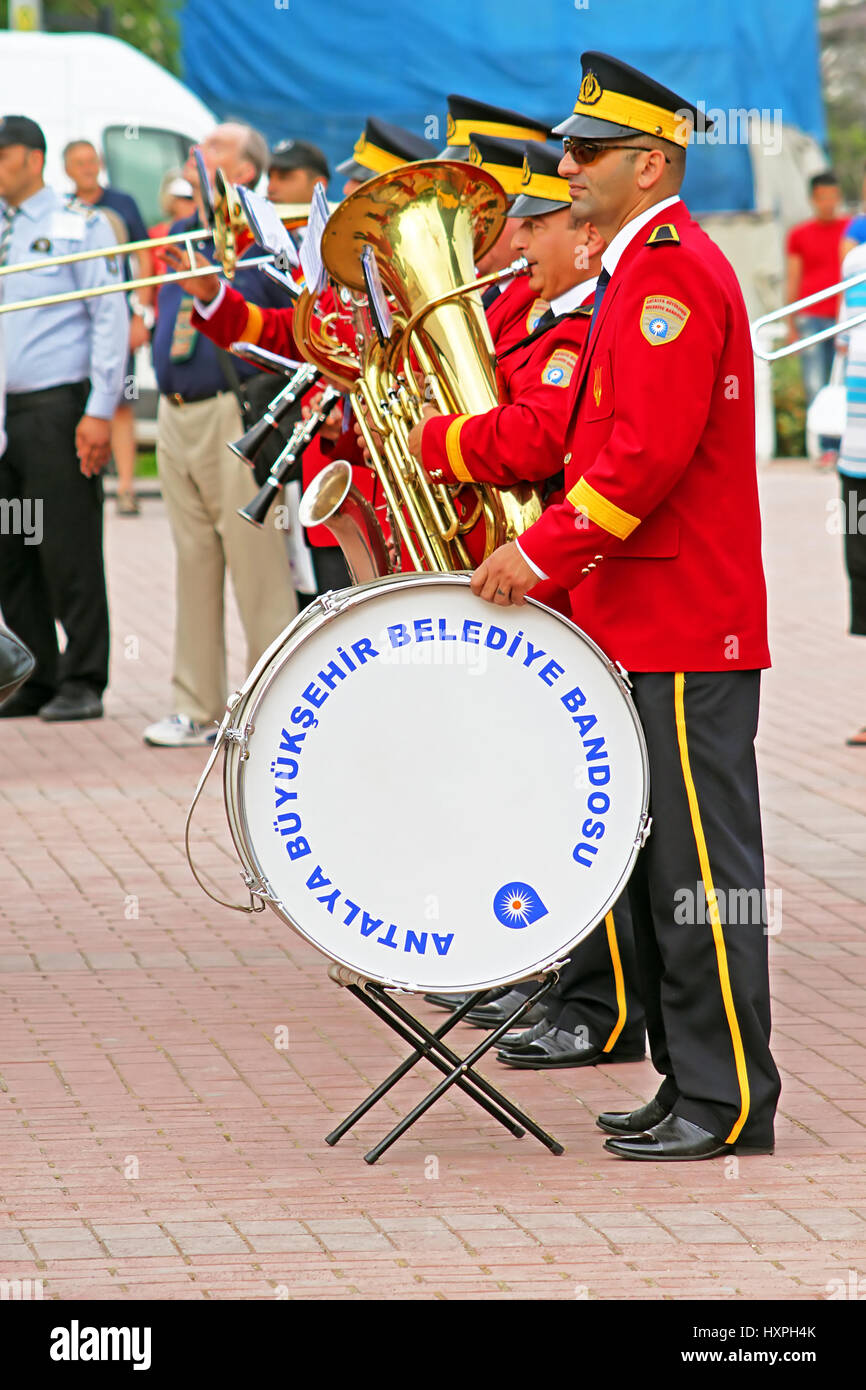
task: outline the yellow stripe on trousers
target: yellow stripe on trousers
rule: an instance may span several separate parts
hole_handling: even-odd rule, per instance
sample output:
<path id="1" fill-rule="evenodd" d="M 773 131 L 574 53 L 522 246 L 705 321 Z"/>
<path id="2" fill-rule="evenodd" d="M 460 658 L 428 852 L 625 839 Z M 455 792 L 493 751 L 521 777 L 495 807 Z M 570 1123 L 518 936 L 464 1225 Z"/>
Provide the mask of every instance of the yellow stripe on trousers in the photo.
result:
<path id="1" fill-rule="evenodd" d="M 613 1029 L 603 1048 L 604 1053 L 611 1051 L 617 1040 L 625 1024 L 627 1015 L 624 977 L 615 926 L 613 912 L 609 911 L 606 915 L 605 922 L 607 937 L 614 973 L 616 994 L 618 1009 L 618 1017 Z"/>
<path id="2" fill-rule="evenodd" d="M 732 1042 L 741 1100 L 740 1114 L 726 1139 L 726 1143 L 733 1143 L 739 1135 L 749 1114 L 750 1102 L 750 1091 L 744 1050 L 732 992 L 724 938 L 695 787 L 691 772 L 685 723 L 684 700 L 685 673 L 677 672 L 675 676 L 675 713 L 679 751 L 704 889 L 709 909 L 724 1007 Z"/>

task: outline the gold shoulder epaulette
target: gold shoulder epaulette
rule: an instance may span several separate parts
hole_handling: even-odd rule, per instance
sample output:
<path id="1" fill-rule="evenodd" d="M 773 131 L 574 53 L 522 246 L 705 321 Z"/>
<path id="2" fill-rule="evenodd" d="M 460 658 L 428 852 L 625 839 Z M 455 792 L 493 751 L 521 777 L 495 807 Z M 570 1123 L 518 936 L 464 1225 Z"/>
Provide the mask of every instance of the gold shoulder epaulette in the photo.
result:
<path id="1" fill-rule="evenodd" d="M 654 228 L 644 244 L 648 245 L 671 244 L 680 244 L 680 238 L 675 226 L 672 224 L 663 224 Z"/>

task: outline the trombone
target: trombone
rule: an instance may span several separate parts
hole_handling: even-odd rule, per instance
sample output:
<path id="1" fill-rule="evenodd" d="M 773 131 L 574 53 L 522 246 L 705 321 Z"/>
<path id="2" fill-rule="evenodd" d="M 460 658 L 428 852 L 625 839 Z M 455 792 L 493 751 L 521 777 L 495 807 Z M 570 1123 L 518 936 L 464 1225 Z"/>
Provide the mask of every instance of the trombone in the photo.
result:
<path id="1" fill-rule="evenodd" d="M 750 326 L 754 354 L 763 361 L 772 362 L 801 351 L 815 343 L 837 335 L 866 321 L 865 311 L 773 350 L 766 349 L 761 346 L 759 336 L 762 329 L 770 324 L 787 318 L 804 308 L 828 298 L 866 281 L 866 270 L 826 288 L 800 299 L 758 318 Z"/>
<path id="2" fill-rule="evenodd" d="M 0 302 L 0 315 L 26 309 L 32 309 L 118 292 L 129 292 L 142 288 L 217 273 L 220 266 L 227 279 L 232 280 L 237 262 L 236 237 L 239 232 L 249 232 L 250 228 L 234 186 L 227 181 L 218 169 L 216 179 L 218 197 L 212 208 L 207 209 L 213 226 L 168 235 L 158 238 L 130 242 L 0 267 L 0 292 L 4 276 L 94 259 L 124 256 L 180 243 L 187 252 L 192 269 L 133 279 L 101 286 L 6 303 Z M 303 225 L 309 217 L 310 203 L 274 205 L 274 212 L 287 228 Z M 195 245 L 213 238 L 219 262 L 205 267 L 195 267 Z M 269 253 L 243 261 L 244 269 L 272 264 L 274 256 Z"/>

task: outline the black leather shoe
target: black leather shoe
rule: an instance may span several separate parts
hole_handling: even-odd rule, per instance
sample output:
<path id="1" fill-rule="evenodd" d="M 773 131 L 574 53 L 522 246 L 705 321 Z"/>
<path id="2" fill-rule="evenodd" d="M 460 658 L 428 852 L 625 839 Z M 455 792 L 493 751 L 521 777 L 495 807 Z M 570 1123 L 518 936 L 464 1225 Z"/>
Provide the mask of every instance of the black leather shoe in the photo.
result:
<path id="1" fill-rule="evenodd" d="M 696 1124 L 674 1114 L 671 1114 L 644 1133 L 607 1139 L 603 1148 L 621 1158 L 642 1161 L 692 1161 L 710 1159 L 737 1153 L 773 1153 L 772 1144 L 762 1148 L 745 1142 L 729 1144 Z"/>
<path id="2" fill-rule="evenodd" d="M 507 1033 L 503 1036 L 499 1043 L 499 1049 L 507 1052 L 520 1051 L 549 1031 L 552 1025 L 546 1017 L 529 1028 Z"/>
<path id="3" fill-rule="evenodd" d="M 103 717 L 103 708 L 100 696 L 91 688 L 83 686 L 68 686 L 63 689 L 47 704 L 39 710 L 39 717 L 46 722 L 54 722 L 95 719 Z"/>
<path id="4" fill-rule="evenodd" d="M 470 995 L 466 994 L 461 994 L 445 995 L 433 993 L 423 995 L 424 1000 L 430 1004 L 447 1011 L 452 1012 L 462 1004 L 466 1002 Z"/>
<path id="5" fill-rule="evenodd" d="M 29 691 L 26 686 L 17 691 L 0 705 L 0 718 L 15 718 L 36 716 L 50 697 Z"/>
<path id="6" fill-rule="evenodd" d="M 473 996 L 469 993 L 447 994 L 441 994 L 433 992 L 422 995 L 425 1001 L 437 1007 L 453 1012 Z M 508 986 L 501 986 L 488 991 L 480 1003 L 485 1005 L 508 992 Z"/>
<path id="7" fill-rule="evenodd" d="M 642 1060 L 645 1054 L 645 1048 L 627 1048 L 621 1044 L 608 1053 L 590 1043 L 580 1034 L 551 1026 L 537 1038 L 518 1049 L 500 1049 L 497 1054 L 497 1060 L 513 1067 L 523 1069 L 548 1069 L 560 1067 L 576 1067 L 614 1062 Z"/>
<path id="8" fill-rule="evenodd" d="M 665 1119 L 671 1112 L 655 1098 L 645 1105 L 631 1112 L 604 1112 L 597 1117 L 596 1122 L 599 1127 L 608 1133 L 616 1135 L 632 1135 L 645 1132 Z"/>
<path id="9" fill-rule="evenodd" d="M 508 1021 L 511 1016 L 526 1000 L 527 996 L 518 990 L 510 990 L 494 1001 L 487 1001 L 470 1011 L 463 1020 L 477 1027 L 493 1029 Z M 520 1022 L 522 1026 L 529 1027 L 547 1017 L 543 1001 L 533 1005 L 523 1016 Z"/>

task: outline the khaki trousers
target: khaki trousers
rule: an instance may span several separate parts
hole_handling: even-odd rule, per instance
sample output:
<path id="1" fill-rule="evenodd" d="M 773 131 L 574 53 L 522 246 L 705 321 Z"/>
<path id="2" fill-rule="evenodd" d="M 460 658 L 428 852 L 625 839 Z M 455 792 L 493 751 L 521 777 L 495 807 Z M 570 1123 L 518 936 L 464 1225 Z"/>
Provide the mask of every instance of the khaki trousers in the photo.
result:
<path id="1" fill-rule="evenodd" d="M 297 608 L 284 534 L 272 525 L 258 530 L 238 516 L 236 509 L 250 501 L 257 491 L 252 471 L 225 446 L 243 432 L 239 407 L 234 395 L 228 392 L 205 401 L 175 406 L 163 397 L 159 402 L 156 453 L 161 486 L 176 549 L 177 601 L 173 680 L 174 711 L 203 724 L 222 717 L 227 697 L 224 609 L 225 572 L 228 567 L 246 637 L 248 670 L 295 615 Z"/>

